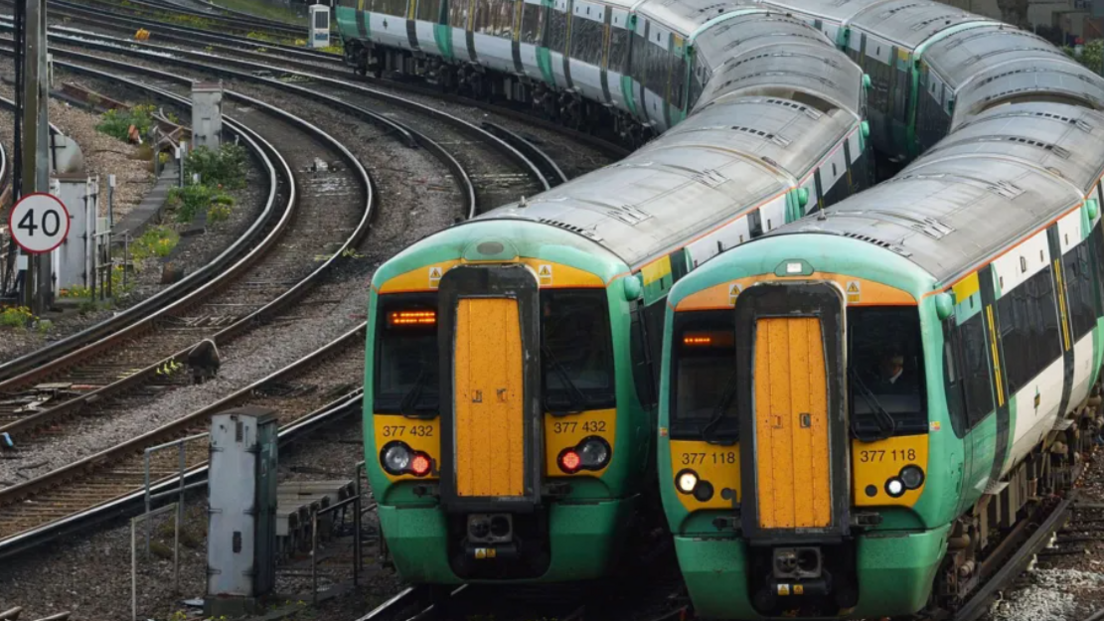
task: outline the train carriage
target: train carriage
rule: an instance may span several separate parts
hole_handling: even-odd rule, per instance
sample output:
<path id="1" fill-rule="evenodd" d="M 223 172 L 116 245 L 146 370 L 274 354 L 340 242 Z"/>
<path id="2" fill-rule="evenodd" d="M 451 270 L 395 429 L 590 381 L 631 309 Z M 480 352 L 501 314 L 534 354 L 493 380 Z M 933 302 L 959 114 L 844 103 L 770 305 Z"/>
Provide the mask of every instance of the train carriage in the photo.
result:
<path id="1" fill-rule="evenodd" d="M 418 242 L 381 266 L 374 276 L 369 306 L 365 409 L 366 459 L 388 549 L 405 579 L 418 583 L 442 584 L 484 580 L 573 580 L 605 576 L 654 492 L 655 377 L 650 361 L 657 359 L 664 299 L 673 284 L 717 253 L 764 234 L 806 213 L 820 178 L 826 196 L 861 190 L 866 173 L 862 72 L 821 39 L 821 56 L 836 57 L 838 83 L 825 93 L 803 84 L 793 64 L 774 67 L 788 85 L 774 92 L 753 81 L 717 93 L 716 101 L 621 162 L 516 204 L 504 206 Z M 761 10 L 741 17 L 761 24 Z"/>
<path id="2" fill-rule="evenodd" d="M 1010 522 L 1029 496 L 1055 489 L 1060 474 L 1040 445 L 1072 425 L 1100 368 L 1099 338 L 1100 234 L 1097 198 L 1086 199 L 1075 185 L 1027 161 L 985 152 L 947 153 L 920 161 L 894 179 L 826 211 L 723 254 L 678 283 L 670 295 L 660 398 L 660 480 L 681 566 L 699 615 L 711 618 L 755 618 L 763 616 L 879 616 L 913 614 L 929 603 L 932 591 L 951 600 L 964 596 L 977 577 L 970 570 L 982 557 L 989 532 Z M 896 386 L 883 370 L 887 362 L 909 379 Z M 999 518 L 986 511 L 985 494 L 998 498 Z"/>

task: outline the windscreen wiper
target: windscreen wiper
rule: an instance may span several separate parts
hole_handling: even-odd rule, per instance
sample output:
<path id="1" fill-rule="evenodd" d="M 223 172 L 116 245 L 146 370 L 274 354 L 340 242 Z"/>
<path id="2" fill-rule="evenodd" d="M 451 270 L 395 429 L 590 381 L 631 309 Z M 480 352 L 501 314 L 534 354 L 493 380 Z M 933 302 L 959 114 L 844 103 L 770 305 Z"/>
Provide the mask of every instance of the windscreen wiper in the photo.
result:
<path id="1" fill-rule="evenodd" d="M 401 399 L 399 407 L 400 414 L 406 417 L 418 417 L 417 412 L 416 405 L 421 396 L 431 374 L 423 367 L 414 384 Z"/>
<path id="2" fill-rule="evenodd" d="M 704 440 L 711 444 L 733 444 L 739 441 L 739 428 L 732 434 L 728 434 L 723 438 L 717 438 L 716 432 L 737 393 L 736 370 L 734 369 L 728 380 L 727 388 L 714 408 L 711 419 L 702 427 L 702 435 Z"/>
<path id="3" fill-rule="evenodd" d="M 857 425 L 857 417 L 853 415 L 851 419 L 851 431 L 856 438 L 864 442 L 871 442 L 886 439 L 892 436 L 896 430 L 896 422 L 888 413 L 880 403 L 874 393 L 865 385 L 852 368 L 848 372 L 853 386 L 858 388 L 868 408 L 874 413 L 874 417 L 879 429 L 878 434 L 872 437 L 860 431 Z"/>
<path id="4" fill-rule="evenodd" d="M 588 402 L 586 395 L 576 386 L 563 366 L 555 357 L 547 345 L 542 345 L 541 350 L 543 359 L 556 374 L 566 389 L 568 398 L 570 403 L 571 411 L 566 412 L 555 410 L 549 406 L 547 396 L 547 387 L 545 387 L 545 407 L 547 411 L 558 413 L 569 414 L 582 412 Z"/>

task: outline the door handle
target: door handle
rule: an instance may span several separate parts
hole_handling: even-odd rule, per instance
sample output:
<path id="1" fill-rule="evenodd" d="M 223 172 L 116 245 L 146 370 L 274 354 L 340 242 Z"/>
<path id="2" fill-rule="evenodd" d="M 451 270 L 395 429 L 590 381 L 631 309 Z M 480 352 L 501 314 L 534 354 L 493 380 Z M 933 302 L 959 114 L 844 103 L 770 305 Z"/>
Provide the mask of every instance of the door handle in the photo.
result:
<path id="1" fill-rule="evenodd" d="M 482 390 L 475 390 L 473 393 L 472 402 L 475 403 L 482 403 Z"/>
<path id="2" fill-rule="evenodd" d="M 802 428 L 811 428 L 811 415 L 808 413 L 800 413 L 800 424 Z"/>

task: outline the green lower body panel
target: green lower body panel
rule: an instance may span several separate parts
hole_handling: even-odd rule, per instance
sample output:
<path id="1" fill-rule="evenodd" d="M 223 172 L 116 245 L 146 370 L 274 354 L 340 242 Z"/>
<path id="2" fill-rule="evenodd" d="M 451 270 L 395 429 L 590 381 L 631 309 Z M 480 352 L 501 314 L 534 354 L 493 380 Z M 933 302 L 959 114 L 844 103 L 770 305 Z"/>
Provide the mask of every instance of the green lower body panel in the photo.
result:
<path id="1" fill-rule="evenodd" d="M 945 553 L 950 525 L 931 530 L 895 536 L 890 534 L 867 535 L 859 538 L 857 553 L 860 592 L 859 603 L 853 613 L 853 617 L 907 615 L 915 612 L 926 604 L 935 574 Z"/>
<path id="2" fill-rule="evenodd" d="M 626 527 L 637 508 L 636 497 L 628 499 L 581 504 L 551 504 L 549 519 L 551 563 L 546 573 L 539 578 L 520 582 L 558 582 L 595 579 L 605 575 L 617 559 L 626 535 Z M 381 527 L 396 566 L 404 580 L 417 584 L 458 584 L 467 582 L 454 574 L 447 558 L 446 523 L 444 514 L 438 507 L 418 507 L 404 508 L 380 505 L 378 511 Z"/>
<path id="3" fill-rule="evenodd" d="M 945 552 L 949 526 L 919 533 L 863 535 L 857 539 L 857 565 L 859 588 L 859 603 L 848 616 L 852 618 L 910 615 L 926 605 L 935 573 Z M 713 539 L 675 536 L 675 545 L 681 571 L 693 603 L 696 615 L 704 619 L 758 619 L 763 617 L 752 606 L 748 585 L 746 544 L 739 539 Z"/>

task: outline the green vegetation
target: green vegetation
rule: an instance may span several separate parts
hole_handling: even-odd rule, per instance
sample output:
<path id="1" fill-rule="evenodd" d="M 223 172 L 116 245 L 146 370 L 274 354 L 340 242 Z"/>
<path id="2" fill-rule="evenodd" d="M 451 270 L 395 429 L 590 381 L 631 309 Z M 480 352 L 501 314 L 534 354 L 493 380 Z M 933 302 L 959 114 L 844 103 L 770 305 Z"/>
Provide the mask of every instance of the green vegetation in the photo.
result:
<path id="1" fill-rule="evenodd" d="M 1066 54 L 1075 59 L 1090 70 L 1099 75 L 1104 74 L 1104 39 L 1096 39 L 1084 45 L 1082 51 L 1080 58 L 1076 58 L 1073 47 L 1064 47 L 1063 50 Z"/>
<path id="2" fill-rule="evenodd" d="M 131 243 L 130 252 L 135 261 L 140 261 L 153 256 L 160 257 L 168 256 L 179 242 L 179 234 L 170 228 L 163 226 L 156 226 L 148 229 L 138 238 Z M 112 279 L 116 277 L 113 272 Z M 118 269 L 122 270 L 121 265 Z"/>
<path id="3" fill-rule="evenodd" d="M 125 142 L 129 140 L 128 132 L 132 124 L 142 136 L 146 136 L 154 123 L 153 114 L 156 109 L 154 105 L 139 105 L 127 110 L 109 110 L 102 115 L 101 122 L 96 126 L 97 131 L 109 135 Z"/>
<path id="4" fill-rule="evenodd" d="M 201 184 L 189 184 L 182 188 L 174 188 L 170 190 L 168 199 L 170 208 L 175 212 L 176 222 L 185 223 L 191 222 L 200 211 L 209 211 L 212 206 L 220 205 L 225 207 L 227 211 L 235 204 L 234 198 L 216 188 Z M 229 212 L 225 215 L 228 219 Z"/>
<path id="5" fill-rule="evenodd" d="M 31 323 L 38 319 L 31 313 L 30 309 L 24 306 L 9 306 L 0 311 L 0 326 L 14 328 L 25 328 Z"/>
<path id="6" fill-rule="evenodd" d="M 217 151 L 202 146 L 188 153 L 185 160 L 185 176 L 190 179 L 193 175 L 198 174 L 203 185 L 214 186 L 220 189 L 239 189 L 245 187 L 246 165 L 247 152 L 244 147 L 231 143 L 222 145 Z"/>
<path id="7" fill-rule="evenodd" d="M 283 7 L 272 4 L 263 0 L 213 0 L 214 4 L 226 8 L 251 14 L 258 17 L 282 22 L 293 25 L 302 26 L 306 25 L 308 18 L 298 16 L 295 12 Z"/>

